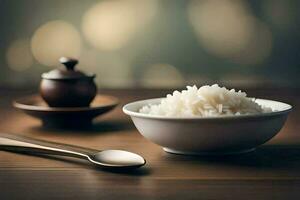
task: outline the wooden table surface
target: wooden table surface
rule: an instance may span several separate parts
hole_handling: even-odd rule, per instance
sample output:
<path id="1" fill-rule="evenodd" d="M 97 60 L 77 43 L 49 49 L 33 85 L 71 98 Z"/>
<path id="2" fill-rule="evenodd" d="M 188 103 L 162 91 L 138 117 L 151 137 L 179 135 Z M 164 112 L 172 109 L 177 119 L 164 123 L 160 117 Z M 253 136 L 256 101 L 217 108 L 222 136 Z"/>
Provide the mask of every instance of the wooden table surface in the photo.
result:
<path id="1" fill-rule="evenodd" d="M 93 127 L 83 130 L 67 130 L 41 127 L 39 121 L 11 108 L 12 99 L 29 93 L 23 91 L 0 89 L 0 132 L 13 133 L 41 139 L 98 149 L 112 148 L 117 149 L 124 149 L 139 153 L 147 159 L 147 165 L 135 171 L 106 171 L 96 168 L 85 161 L 61 157 L 40 156 L 36 157 L 29 155 L 0 151 L 0 199 L 112 199 L 300 199 L 300 108 L 300 95 L 297 89 L 279 88 L 269 88 L 267 89 L 249 89 L 248 93 L 252 96 L 284 101 L 293 105 L 294 108 L 284 127 L 276 137 L 266 144 L 251 153 L 235 156 L 214 158 L 210 157 L 190 157 L 167 154 L 158 146 L 144 139 L 138 132 L 128 117 L 122 113 L 121 108 L 125 103 L 139 99 L 162 96 L 167 91 L 157 90 L 102 90 L 103 93 L 117 96 L 122 103 L 115 110 L 104 116 L 97 118 Z"/>

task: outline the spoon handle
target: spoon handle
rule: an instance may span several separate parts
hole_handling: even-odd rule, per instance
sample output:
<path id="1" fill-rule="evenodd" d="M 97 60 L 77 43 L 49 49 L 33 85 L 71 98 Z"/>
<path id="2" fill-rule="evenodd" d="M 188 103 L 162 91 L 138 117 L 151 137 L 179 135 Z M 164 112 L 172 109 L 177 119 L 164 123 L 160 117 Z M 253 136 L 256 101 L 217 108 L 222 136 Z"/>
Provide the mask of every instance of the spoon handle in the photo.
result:
<path id="1" fill-rule="evenodd" d="M 87 153 L 88 155 L 89 150 L 77 147 L 73 147 L 73 148 L 67 145 L 63 145 L 61 144 L 48 142 L 20 136 L 18 136 L 10 134 L 5 134 L 1 133 L 0 136 L 0 150 L 15 151 L 25 153 L 31 153 L 57 155 L 67 156 L 81 158 L 87 158 Z"/>

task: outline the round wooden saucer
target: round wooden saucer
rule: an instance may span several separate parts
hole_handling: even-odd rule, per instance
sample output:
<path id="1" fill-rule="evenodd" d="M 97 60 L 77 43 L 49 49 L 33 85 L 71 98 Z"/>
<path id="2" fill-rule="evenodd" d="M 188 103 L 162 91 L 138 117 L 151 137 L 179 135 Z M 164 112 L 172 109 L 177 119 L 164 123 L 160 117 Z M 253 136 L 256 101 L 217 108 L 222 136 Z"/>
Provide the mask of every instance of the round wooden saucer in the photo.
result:
<path id="1" fill-rule="evenodd" d="M 18 109 L 31 116 L 42 120 L 43 124 L 47 126 L 78 126 L 87 125 L 91 124 L 92 120 L 96 117 L 103 114 L 108 112 L 114 108 L 118 105 L 118 99 L 112 96 L 98 94 L 95 98 L 93 102 L 91 103 L 90 107 L 49 107 L 42 99 L 39 95 L 27 96 L 14 101 L 13 106 Z"/>

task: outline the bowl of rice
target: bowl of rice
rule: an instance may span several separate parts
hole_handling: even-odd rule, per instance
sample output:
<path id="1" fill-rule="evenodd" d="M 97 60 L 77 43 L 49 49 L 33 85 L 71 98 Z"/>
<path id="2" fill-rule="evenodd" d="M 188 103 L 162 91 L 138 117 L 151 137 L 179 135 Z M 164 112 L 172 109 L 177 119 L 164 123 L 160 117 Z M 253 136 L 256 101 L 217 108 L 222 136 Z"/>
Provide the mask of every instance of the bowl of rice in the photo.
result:
<path id="1" fill-rule="evenodd" d="M 241 91 L 229 90 L 224 87 L 220 87 L 216 84 L 211 86 L 207 85 L 198 88 L 195 86 L 187 86 L 187 89 L 180 92 L 177 90 L 163 98 L 151 99 L 133 102 L 128 104 L 123 107 L 123 112 L 130 116 L 138 131 L 147 139 L 163 147 L 166 152 L 180 154 L 197 155 L 232 154 L 248 152 L 253 150 L 260 145 L 266 142 L 276 135 L 282 128 L 288 116 L 288 113 L 292 110 L 292 106 L 281 102 L 263 99 L 248 98 L 246 93 Z"/>

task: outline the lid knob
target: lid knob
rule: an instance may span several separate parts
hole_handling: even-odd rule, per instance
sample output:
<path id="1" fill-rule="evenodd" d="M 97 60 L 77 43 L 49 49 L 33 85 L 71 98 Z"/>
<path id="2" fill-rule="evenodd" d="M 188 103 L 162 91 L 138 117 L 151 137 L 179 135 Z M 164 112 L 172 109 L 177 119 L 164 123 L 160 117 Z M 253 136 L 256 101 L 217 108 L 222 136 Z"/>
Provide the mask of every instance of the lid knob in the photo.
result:
<path id="1" fill-rule="evenodd" d="M 68 69 L 66 70 L 70 70 L 74 71 L 75 65 L 78 64 L 78 60 L 73 58 L 65 57 L 61 57 L 59 60 L 61 64 L 66 65 L 64 66 Z"/>

